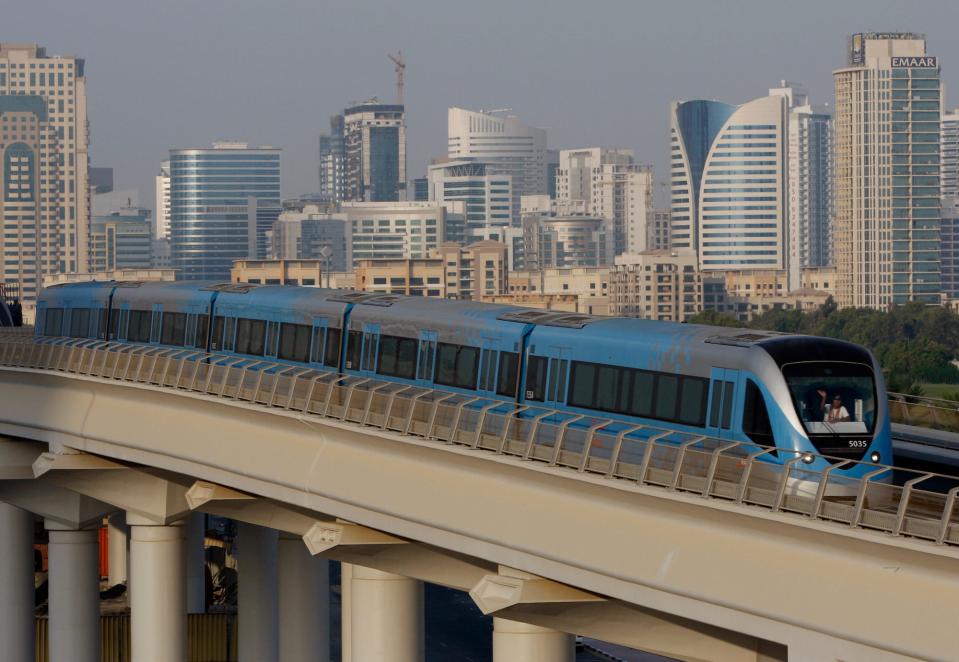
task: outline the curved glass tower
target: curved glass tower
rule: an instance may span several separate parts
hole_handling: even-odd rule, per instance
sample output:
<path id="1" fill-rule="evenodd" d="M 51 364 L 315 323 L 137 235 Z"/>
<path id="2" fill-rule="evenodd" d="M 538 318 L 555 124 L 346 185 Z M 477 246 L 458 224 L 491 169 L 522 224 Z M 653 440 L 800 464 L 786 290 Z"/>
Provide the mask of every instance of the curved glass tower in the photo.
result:
<path id="1" fill-rule="evenodd" d="M 233 260 L 255 256 L 258 208 L 280 206 L 280 150 L 271 148 L 250 148 L 244 143 L 215 143 L 212 149 L 178 149 L 170 151 L 170 230 L 172 266 L 178 271 L 177 278 L 183 280 L 229 280 Z"/>

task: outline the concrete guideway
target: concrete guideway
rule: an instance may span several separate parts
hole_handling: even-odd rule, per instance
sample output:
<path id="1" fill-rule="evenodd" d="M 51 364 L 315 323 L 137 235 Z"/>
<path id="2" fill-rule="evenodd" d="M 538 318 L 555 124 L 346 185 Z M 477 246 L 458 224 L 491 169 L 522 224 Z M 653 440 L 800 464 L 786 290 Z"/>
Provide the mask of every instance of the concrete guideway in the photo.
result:
<path id="1" fill-rule="evenodd" d="M 196 508 L 247 510 L 248 519 L 318 541 L 317 552 L 374 569 L 471 591 L 480 606 L 494 615 L 687 659 L 784 659 L 783 645 L 794 659 L 950 659 L 958 644 L 950 623 L 959 584 L 957 549 L 648 485 L 419 438 L 300 413 L 197 393 L 47 371 L 0 369 L 0 398 L 5 403 L 0 430 L 10 435 L 47 442 L 53 451 L 79 450 L 120 461 L 118 468 L 50 469 L 40 479 L 92 492 L 91 479 L 71 482 L 71 473 L 125 471 L 169 481 L 163 492 L 170 518 L 183 515 L 200 492 L 233 498 L 195 499 Z M 127 469 L 127 462 L 152 468 Z"/>

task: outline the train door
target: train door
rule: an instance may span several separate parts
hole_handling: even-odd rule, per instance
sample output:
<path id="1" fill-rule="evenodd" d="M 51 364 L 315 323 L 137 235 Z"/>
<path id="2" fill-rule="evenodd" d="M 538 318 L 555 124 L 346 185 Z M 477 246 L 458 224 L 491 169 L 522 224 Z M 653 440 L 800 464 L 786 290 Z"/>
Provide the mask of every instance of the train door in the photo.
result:
<path id="1" fill-rule="evenodd" d="M 419 342 L 417 364 L 416 381 L 418 385 L 429 387 L 433 383 L 435 360 L 437 348 L 437 331 L 421 331 L 419 334 Z"/>
<path id="2" fill-rule="evenodd" d="M 495 395 L 496 383 L 496 377 L 498 352 L 496 348 L 496 340 L 491 338 L 483 338 L 479 366 L 479 384 L 478 391 L 491 395 Z"/>
<path id="3" fill-rule="evenodd" d="M 732 438 L 735 409 L 736 393 L 739 376 L 739 371 L 721 368 L 713 368 L 711 372 L 711 387 L 709 399 L 709 407 L 707 423 L 707 428 L 710 435 L 720 438 Z"/>
<path id="4" fill-rule="evenodd" d="M 362 374 L 369 376 L 375 376 L 376 372 L 377 360 L 380 332 L 380 326 L 377 324 L 365 324 L 363 330 L 360 367 L 359 369 Z"/>
<path id="5" fill-rule="evenodd" d="M 328 321 L 324 318 L 318 318 L 313 320 L 311 334 L 309 362 L 316 365 L 323 365 L 325 357 L 327 356 L 326 343 L 331 341 L 328 337 Z"/>
<path id="6" fill-rule="evenodd" d="M 565 405 L 568 380 L 569 366 L 569 348 L 553 346 L 545 347 L 545 352 L 535 355 L 530 353 L 527 360 L 525 392 L 525 399 L 529 401 L 538 402 L 548 407 L 557 408 Z"/>

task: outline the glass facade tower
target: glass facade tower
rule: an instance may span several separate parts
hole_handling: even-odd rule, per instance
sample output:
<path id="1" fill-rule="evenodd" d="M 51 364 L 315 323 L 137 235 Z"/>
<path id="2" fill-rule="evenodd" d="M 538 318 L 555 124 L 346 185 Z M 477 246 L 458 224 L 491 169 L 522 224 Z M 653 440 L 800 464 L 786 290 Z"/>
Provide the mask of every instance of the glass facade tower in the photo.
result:
<path id="1" fill-rule="evenodd" d="M 228 281 L 233 260 L 255 256 L 259 245 L 257 233 L 258 207 L 268 207 L 278 210 L 281 204 L 280 183 L 280 150 L 267 147 L 250 148 L 244 143 L 215 143 L 212 149 L 178 149 L 170 151 L 170 229 L 172 266 L 178 271 L 177 278 L 184 280 L 208 279 Z M 266 227 L 261 217 L 259 227 Z"/>

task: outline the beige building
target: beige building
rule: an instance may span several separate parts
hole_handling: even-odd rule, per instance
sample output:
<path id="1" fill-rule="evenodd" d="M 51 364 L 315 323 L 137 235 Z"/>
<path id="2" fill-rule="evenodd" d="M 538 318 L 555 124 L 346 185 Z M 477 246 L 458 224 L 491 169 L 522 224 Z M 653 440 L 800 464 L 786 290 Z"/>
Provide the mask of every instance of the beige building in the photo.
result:
<path id="1" fill-rule="evenodd" d="M 818 290 L 834 296 L 837 276 L 837 268 L 833 266 L 831 267 L 810 267 L 802 270 L 802 289 L 807 289 Z"/>
<path id="2" fill-rule="evenodd" d="M 496 302 L 540 308 L 604 315 L 609 314 L 608 286 L 610 267 L 572 267 L 537 270 L 522 270 L 509 272 L 508 294 L 494 298 Z"/>
<path id="3" fill-rule="evenodd" d="M 697 254 L 689 249 L 678 251 L 657 250 L 617 256 L 614 267 L 610 271 L 609 284 L 610 314 L 614 316 L 633 317 L 665 321 L 682 322 L 703 310 L 703 275 L 697 268 Z"/>
<path id="4" fill-rule="evenodd" d="M 97 272 L 62 273 L 54 274 L 44 277 L 42 285 L 46 287 L 57 284 L 98 281 L 158 281 L 171 282 L 175 280 L 176 271 L 172 269 L 154 269 L 121 269 L 109 271 Z"/>
<path id="5" fill-rule="evenodd" d="M 508 270 L 506 245 L 499 242 L 482 241 L 463 248 L 456 244 L 443 244 L 430 257 L 413 259 L 361 260 L 357 263 L 355 287 L 361 291 L 388 292 L 408 295 L 479 300 L 484 297 L 505 294 L 507 290 L 507 280 Z"/>
<path id="6" fill-rule="evenodd" d="M 73 57 L 47 56 L 45 49 L 34 44 L 0 43 L 0 189 L 4 194 L 0 198 L 0 269 L 2 281 L 19 289 L 23 298 L 25 313 L 29 314 L 45 276 L 61 272 L 81 272 L 88 269 L 88 240 L 90 209 L 90 193 L 88 185 L 88 136 L 84 60 Z"/>
<path id="7" fill-rule="evenodd" d="M 511 294 L 483 297 L 484 302 L 519 306 L 539 309 L 604 316 L 609 314 L 609 305 L 607 297 L 584 298 L 580 296 L 568 294 L 537 294 Z"/>
<path id="8" fill-rule="evenodd" d="M 321 260 L 281 260 L 235 260 L 231 272 L 231 281 L 235 283 L 274 284 L 284 284 L 319 287 L 324 286 Z"/>

